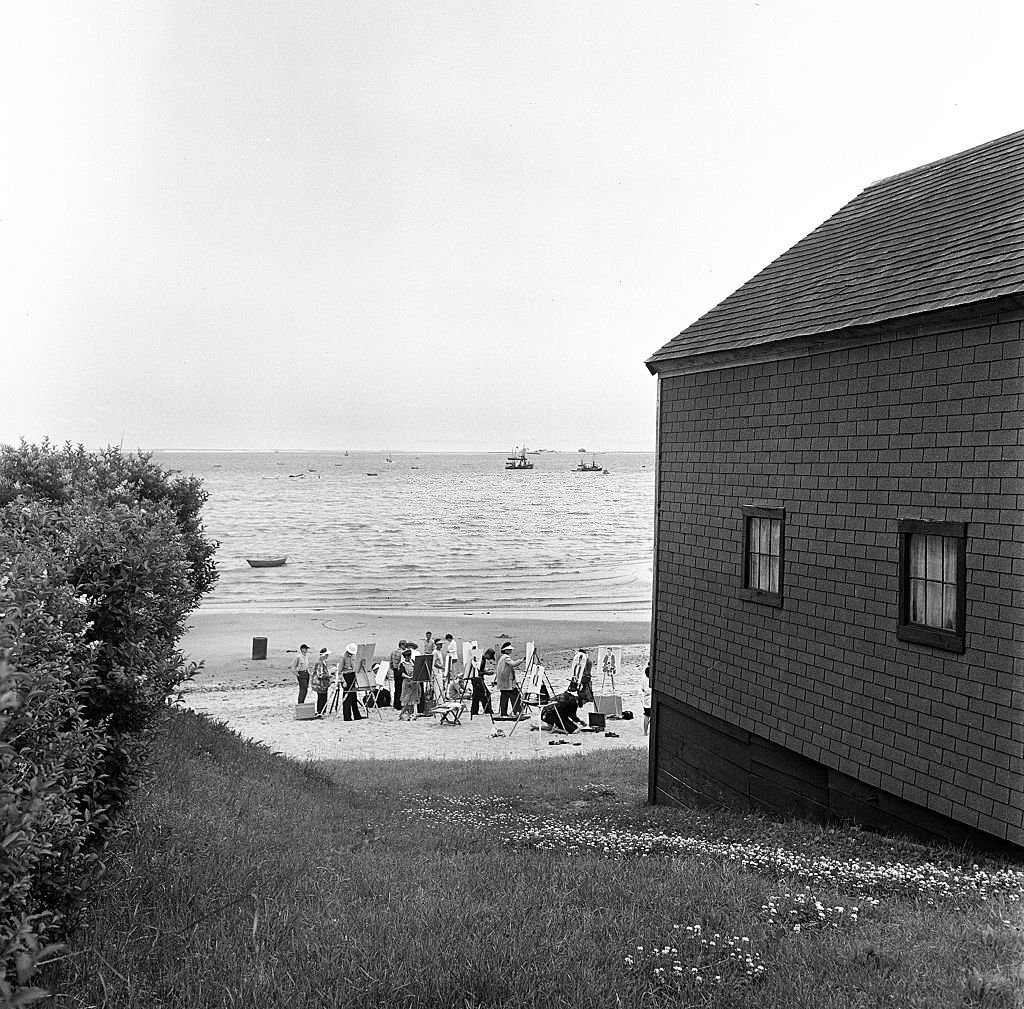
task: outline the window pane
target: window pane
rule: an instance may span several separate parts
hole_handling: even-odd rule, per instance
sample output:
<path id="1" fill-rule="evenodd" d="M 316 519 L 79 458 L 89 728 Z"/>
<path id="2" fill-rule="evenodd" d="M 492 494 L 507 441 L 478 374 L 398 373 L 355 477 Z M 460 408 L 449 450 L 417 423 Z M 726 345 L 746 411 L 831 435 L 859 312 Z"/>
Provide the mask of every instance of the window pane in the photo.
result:
<path id="1" fill-rule="evenodd" d="M 957 578 L 957 541 L 955 537 L 943 537 L 943 580 L 945 583 L 955 585 Z"/>
<path id="2" fill-rule="evenodd" d="M 760 544 L 759 548 L 760 552 L 766 555 L 770 554 L 771 550 L 771 537 L 773 520 L 770 519 L 762 521 L 760 528 Z"/>
<path id="3" fill-rule="evenodd" d="M 924 546 L 925 536 L 913 534 L 910 538 L 909 575 L 913 578 L 923 578 L 925 575 L 925 553 Z"/>
<path id="4" fill-rule="evenodd" d="M 777 558 L 781 556 L 781 532 L 782 524 L 781 520 L 775 519 L 771 521 L 771 553 L 773 557 Z"/>
<path id="5" fill-rule="evenodd" d="M 942 550 L 943 538 L 935 536 L 926 536 L 926 577 L 931 581 L 942 581 Z"/>
<path id="6" fill-rule="evenodd" d="M 934 627 L 942 627 L 942 587 L 930 581 L 925 583 L 926 589 L 926 612 L 925 623 Z"/>
<path id="7" fill-rule="evenodd" d="M 942 628 L 955 631 L 956 623 L 957 592 L 955 584 L 953 585 L 947 585 L 943 587 L 943 599 Z"/>
<path id="8" fill-rule="evenodd" d="M 925 582 L 920 579 L 912 579 L 910 585 L 910 602 L 908 618 L 910 622 L 922 624 L 925 623 Z"/>
<path id="9" fill-rule="evenodd" d="M 759 558 L 759 568 L 757 588 L 764 590 L 768 588 L 770 577 L 769 573 L 770 563 L 770 558 L 762 554 Z"/>
<path id="10" fill-rule="evenodd" d="M 779 592 L 779 566 L 780 562 L 777 555 L 771 557 L 770 562 L 769 591 L 775 593 Z"/>

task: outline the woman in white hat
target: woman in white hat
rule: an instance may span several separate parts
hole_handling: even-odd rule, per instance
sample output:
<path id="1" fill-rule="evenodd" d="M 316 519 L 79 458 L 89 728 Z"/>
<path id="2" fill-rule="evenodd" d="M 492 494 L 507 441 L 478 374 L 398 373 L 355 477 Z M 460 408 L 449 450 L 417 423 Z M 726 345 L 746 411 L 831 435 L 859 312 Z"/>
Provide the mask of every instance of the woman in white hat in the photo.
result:
<path id="1" fill-rule="evenodd" d="M 343 692 L 342 709 L 343 719 L 347 721 L 352 720 L 359 720 L 363 717 L 359 711 L 357 694 L 355 688 L 356 681 L 355 658 L 359 647 L 354 643 L 350 643 L 346 647 L 341 663 L 340 671 Z"/>

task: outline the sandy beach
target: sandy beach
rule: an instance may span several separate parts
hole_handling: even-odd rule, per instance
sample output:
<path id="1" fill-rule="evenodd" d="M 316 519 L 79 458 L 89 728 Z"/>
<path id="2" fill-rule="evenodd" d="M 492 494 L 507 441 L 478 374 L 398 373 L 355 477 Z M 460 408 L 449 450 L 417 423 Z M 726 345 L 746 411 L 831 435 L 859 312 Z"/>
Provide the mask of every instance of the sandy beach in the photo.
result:
<path id="1" fill-rule="evenodd" d="M 275 751 L 294 758 L 326 760 L 416 758 L 453 759 L 530 759 L 551 758 L 614 747 L 646 747 L 640 698 L 648 653 L 649 620 L 632 617 L 600 616 L 552 619 L 543 615 L 440 615 L 415 613 L 361 614 L 293 611 L 268 613 L 196 613 L 182 645 L 187 658 L 205 665 L 183 689 L 184 705 L 222 721 L 244 737 L 261 741 Z M 594 693 L 602 693 L 601 676 L 595 665 L 598 645 L 623 645 L 623 662 L 613 691 L 622 697 L 623 711 L 633 711 L 635 718 L 609 720 L 606 732 L 578 732 L 569 737 L 544 730 L 536 714 L 519 722 L 492 721 L 486 714 L 470 718 L 468 703 L 460 725 L 441 724 L 438 715 L 402 722 L 394 708 L 370 709 L 363 721 L 344 722 L 338 713 L 317 721 L 294 721 L 297 684 L 290 667 L 301 643 L 308 643 L 314 656 L 325 645 L 336 662 L 348 642 L 376 645 L 376 658 L 385 659 L 400 638 L 421 641 L 427 628 L 441 636 L 450 632 L 458 640 L 476 640 L 482 650 L 512 639 L 516 657 L 523 657 L 527 640 L 535 642 L 554 690 L 564 689 L 575 647 L 586 646 L 595 662 Z M 267 638 L 267 659 L 253 660 L 253 638 Z M 594 709 L 587 704 L 582 717 Z"/>

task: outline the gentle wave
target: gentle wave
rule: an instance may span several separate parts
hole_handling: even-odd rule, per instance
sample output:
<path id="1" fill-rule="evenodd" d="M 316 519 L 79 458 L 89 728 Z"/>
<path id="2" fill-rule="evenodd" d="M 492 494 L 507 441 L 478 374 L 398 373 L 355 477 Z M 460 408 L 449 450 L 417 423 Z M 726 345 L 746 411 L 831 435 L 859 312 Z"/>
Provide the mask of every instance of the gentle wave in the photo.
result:
<path id="1" fill-rule="evenodd" d="M 578 612 L 649 613 L 652 583 L 654 468 L 651 454 L 609 454 L 601 459 L 609 474 L 575 474 L 576 454 L 550 453 L 535 457 L 536 469 L 527 473 L 505 472 L 501 455 L 393 454 L 389 464 L 380 453 L 157 453 L 157 462 L 202 478 L 210 496 L 204 514 L 207 533 L 219 541 L 220 583 L 203 604 L 204 610 L 247 611 L 302 608 L 377 611 L 401 609 L 507 611 L 551 609 L 563 614 Z M 286 567 L 250 569 L 246 557 L 288 555 Z"/>

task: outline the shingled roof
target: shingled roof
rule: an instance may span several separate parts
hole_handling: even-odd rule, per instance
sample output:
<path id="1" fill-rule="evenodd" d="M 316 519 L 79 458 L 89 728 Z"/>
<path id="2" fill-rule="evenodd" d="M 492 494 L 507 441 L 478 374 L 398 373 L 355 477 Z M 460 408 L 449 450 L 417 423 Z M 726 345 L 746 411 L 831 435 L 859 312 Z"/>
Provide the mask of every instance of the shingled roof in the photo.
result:
<path id="1" fill-rule="evenodd" d="M 670 360 L 831 332 L 1024 292 L 1024 135 L 1022 131 L 874 183 L 816 229 L 650 357 L 646 364 L 653 373 Z"/>

